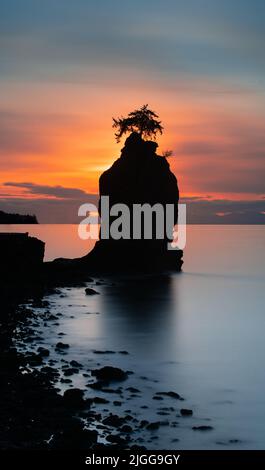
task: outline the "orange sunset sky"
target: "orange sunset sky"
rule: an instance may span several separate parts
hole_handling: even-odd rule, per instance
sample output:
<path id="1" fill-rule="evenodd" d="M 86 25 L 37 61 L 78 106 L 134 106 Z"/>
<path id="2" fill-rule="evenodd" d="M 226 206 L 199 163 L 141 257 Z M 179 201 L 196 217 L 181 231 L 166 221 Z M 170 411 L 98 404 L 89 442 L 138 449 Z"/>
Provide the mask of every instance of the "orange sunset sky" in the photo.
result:
<path id="1" fill-rule="evenodd" d="M 0 119 L 0 210 L 23 212 L 35 212 L 41 222 L 74 222 L 73 210 L 77 202 L 86 202 L 86 198 L 97 194 L 99 176 L 118 156 L 122 145 L 115 142 L 111 118 L 123 115 L 146 103 L 159 114 L 165 129 L 162 137 L 158 137 L 159 152 L 171 148 L 174 154 L 169 160 L 173 172 L 177 176 L 182 198 L 191 204 L 207 201 L 206 211 L 218 217 L 245 212 L 245 223 L 263 221 L 264 215 L 265 92 L 264 82 L 264 27 L 265 10 L 259 0 L 241 2 L 241 10 L 231 7 L 230 2 L 154 1 L 151 12 L 146 2 L 127 5 L 119 1 L 88 2 L 78 1 L 39 2 L 13 0 L 1 2 L 0 28 L 2 57 Z"/>

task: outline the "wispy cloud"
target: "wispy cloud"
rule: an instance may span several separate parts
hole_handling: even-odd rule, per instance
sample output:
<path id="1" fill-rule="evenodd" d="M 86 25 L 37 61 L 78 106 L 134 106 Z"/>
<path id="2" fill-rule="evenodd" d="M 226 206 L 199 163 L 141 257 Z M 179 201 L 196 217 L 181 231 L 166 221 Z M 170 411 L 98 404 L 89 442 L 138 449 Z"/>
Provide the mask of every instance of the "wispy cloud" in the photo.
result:
<path id="1" fill-rule="evenodd" d="M 30 194 L 48 196 L 53 196 L 60 199 L 67 199 L 78 200 L 88 198 L 96 200 L 97 196 L 93 194 L 90 194 L 80 189 L 74 188 L 67 188 L 59 185 L 57 186 L 40 185 L 29 182 L 15 183 L 17 182 L 6 182 L 2 185 L 6 186 L 25 189 L 29 195 Z"/>

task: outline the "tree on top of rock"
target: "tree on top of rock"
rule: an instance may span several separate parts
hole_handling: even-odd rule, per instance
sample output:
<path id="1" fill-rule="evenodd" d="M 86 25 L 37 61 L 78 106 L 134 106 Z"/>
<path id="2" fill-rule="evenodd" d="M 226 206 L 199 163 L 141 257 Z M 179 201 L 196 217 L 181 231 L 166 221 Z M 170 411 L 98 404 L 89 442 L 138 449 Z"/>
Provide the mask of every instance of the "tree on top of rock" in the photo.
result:
<path id="1" fill-rule="evenodd" d="M 156 140 L 156 135 L 158 132 L 162 135 L 163 129 L 161 121 L 157 120 L 158 116 L 155 112 L 148 108 L 148 104 L 145 104 L 141 108 L 134 111 L 130 112 L 126 118 L 122 117 L 118 118 L 117 119 L 113 118 L 113 128 L 117 129 L 117 132 L 115 134 L 116 140 L 118 143 L 123 135 L 129 132 L 138 132 L 142 138 L 148 138 L 152 137 Z"/>

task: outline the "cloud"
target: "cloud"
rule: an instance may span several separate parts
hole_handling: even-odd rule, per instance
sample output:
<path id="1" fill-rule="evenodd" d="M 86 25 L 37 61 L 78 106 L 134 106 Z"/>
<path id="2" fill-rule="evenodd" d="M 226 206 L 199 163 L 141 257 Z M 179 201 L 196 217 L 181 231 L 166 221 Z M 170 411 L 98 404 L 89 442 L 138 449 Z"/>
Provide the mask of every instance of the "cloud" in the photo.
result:
<path id="1" fill-rule="evenodd" d="M 235 201 L 227 199 L 220 200 L 214 199 L 215 200 L 202 198 L 198 196 L 197 200 L 195 197 L 189 198 L 184 198 L 179 202 L 187 204 L 187 223 L 192 224 L 265 224 L 265 204 L 264 200 L 256 200 L 250 201 L 246 200 L 242 201 Z"/>
<path id="2" fill-rule="evenodd" d="M 9 212 L 36 214 L 40 223 L 65 224 L 67 223 L 72 224 L 78 223 L 82 220 L 78 216 L 78 210 L 81 204 L 86 203 L 91 203 L 97 205 L 98 195 L 94 194 L 90 194 L 80 189 L 37 185 L 30 183 L 9 183 L 4 186 L 18 187 L 26 190 L 35 197 L 30 198 L 20 197 L 7 197 L 2 194 L 0 198 L 0 209 Z M 187 204 L 187 222 L 190 224 L 265 224 L 265 203 L 264 199 L 250 201 L 246 200 L 242 201 L 235 201 L 227 199 L 217 200 L 208 195 L 202 197 L 197 195 L 185 198 L 182 198 L 179 202 Z M 54 196 L 51 198 L 46 196 Z"/>
<path id="3" fill-rule="evenodd" d="M 39 223 L 70 223 L 79 223 L 81 219 L 78 215 L 79 206 L 85 203 L 89 203 L 97 206 L 98 200 L 98 195 L 89 193 L 77 188 L 69 188 L 61 186 L 57 186 L 39 185 L 29 182 L 18 183 L 14 182 L 5 182 L 2 187 L 20 188 L 26 192 L 22 195 L 16 196 L 16 195 L 0 193 L 0 209 L 14 214 L 14 212 L 23 214 L 27 213 L 36 215 L 38 219 Z"/>
<path id="4" fill-rule="evenodd" d="M 60 185 L 56 186 L 40 185 L 29 182 L 15 183 L 17 182 L 5 182 L 3 185 L 5 186 L 26 189 L 28 194 L 48 196 L 53 196 L 59 199 L 67 199 L 78 200 L 88 198 L 95 200 L 97 199 L 97 196 L 93 194 L 89 194 L 84 191 L 80 189 L 74 188 L 69 188 L 61 186 Z"/>
<path id="5" fill-rule="evenodd" d="M 238 82 L 258 77 L 265 69 L 263 49 L 264 39 L 265 13 L 263 0 L 240 0 L 240 9 L 236 2 L 213 0 L 187 0 L 186 2 L 174 0 L 153 0 L 151 10 L 148 4 L 139 0 L 130 3 L 119 0 L 112 2 L 103 1 L 103 5 L 93 2 L 63 0 L 39 2 L 31 0 L 3 0 L 1 7 L 0 27 L 1 35 L 1 53 L 5 73 L 13 76 L 16 70 L 25 76 L 43 76 L 63 79 L 65 75 L 75 74 L 77 66 L 87 64 L 90 69 L 103 62 L 108 70 L 126 66 L 157 73 L 162 70 L 164 74 L 176 75 L 182 72 L 200 75 L 225 76 L 236 77 Z"/>

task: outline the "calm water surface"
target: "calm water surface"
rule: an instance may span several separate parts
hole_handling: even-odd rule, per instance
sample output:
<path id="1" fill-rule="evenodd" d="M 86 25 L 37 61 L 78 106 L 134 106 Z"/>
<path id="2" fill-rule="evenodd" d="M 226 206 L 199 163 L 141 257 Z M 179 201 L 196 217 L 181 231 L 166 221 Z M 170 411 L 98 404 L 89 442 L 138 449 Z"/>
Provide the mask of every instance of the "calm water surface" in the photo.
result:
<path id="1" fill-rule="evenodd" d="M 79 360 L 87 370 L 105 364 L 115 365 L 134 372 L 125 383 L 120 384 L 125 388 L 131 386 L 138 388 L 141 392 L 138 397 L 131 397 L 125 394 L 120 407 L 109 405 L 107 409 L 120 415 L 129 408 L 135 416 L 154 421 L 168 419 L 171 425 L 162 425 L 157 433 L 142 433 L 138 436 L 148 448 L 214 449 L 218 448 L 265 449 L 265 378 L 264 369 L 265 347 L 264 335 L 265 329 L 264 295 L 265 267 L 265 228 L 257 226 L 189 226 L 187 236 L 187 246 L 185 250 L 183 272 L 153 279 L 149 277 L 105 280 L 104 284 L 96 287 L 100 295 L 92 297 L 85 296 L 84 288 L 62 289 L 60 294 L 51 296 L 52 310 L 63 314 L 58 325 L 51 324 L 44 332 L 44 344 L 51 349 L 51 357 L 61 362 L 61 357 L 54 352 L 54 346 L 58 341 L 58 333 L 62 331 L 67 334 L 62 339 L 71 346 L 65 358 Z M 93 243 L 79 240 L 76 226 L 64 225 L 38 225 L 34 226 L 2 226 L 1 230 L 27 231 L 46 242 L 46 258 L 82 256 L 91 248 Z M 152 400 L 155 392 L 175 390 L 186 399 L 181 402 L 165 397 L 162 401 Z M 190 418 L 179 417 L 179 407 L 193 408 L 194 415 Z M 73 383 L 83 388 L 89 380 L 78 373 Z M 192 430 L 192 426 L 209 425 L 215 429 L 204 433 Z M 173 407 L 174 411 L 165 416 L 158 415 L 163 407 Z M 113 350 L 115 354 L 96 355 L 93 350 Z M 120 355 L 119 350 L 127 350 L 129 355 Z M 87 395 L 95 396 L 95 392 L 88 390 Z M 140 408 L 147 405 L 147 409 Z"/>

